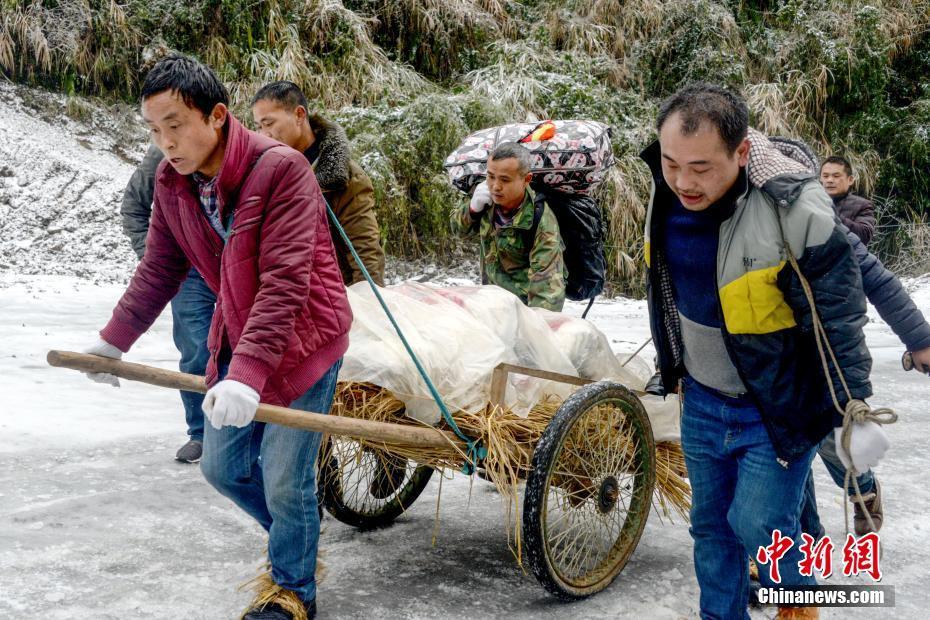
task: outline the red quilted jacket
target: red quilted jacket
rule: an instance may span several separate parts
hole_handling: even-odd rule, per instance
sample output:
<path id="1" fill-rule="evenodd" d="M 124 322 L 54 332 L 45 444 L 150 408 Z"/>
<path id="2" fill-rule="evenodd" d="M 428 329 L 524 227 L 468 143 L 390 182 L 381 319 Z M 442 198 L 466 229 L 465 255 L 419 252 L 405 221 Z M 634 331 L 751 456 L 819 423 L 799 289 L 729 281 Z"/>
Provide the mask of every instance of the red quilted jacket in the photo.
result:
<path id="1" fill-rule="evenodd" d="M 224 222 L 230 212 L 234 215 L 225 246 L 201 210 L 194 181 L 178 173 L 164 160 L 157 171 L 153 211 L 144 256 L 107 326 L 100 333 L 102 338 L 125 352 L 146 331 L 173 297 L 193 264 L 218 297 L 208 342 L 211 355 L 206 380 L 211 387 L 217 380 L 217 357 L 225 342 L 232 353 L 227 378 L 243 382 L 259 392 L 264 403 L 287 405 L 312 386 L 347 349 L 352 316 L 331 238 L 322 194 L 308 162 L 301 153 L 247 129 L 229 115 L 225 154 L 217 181 L 220 211 Z"/>

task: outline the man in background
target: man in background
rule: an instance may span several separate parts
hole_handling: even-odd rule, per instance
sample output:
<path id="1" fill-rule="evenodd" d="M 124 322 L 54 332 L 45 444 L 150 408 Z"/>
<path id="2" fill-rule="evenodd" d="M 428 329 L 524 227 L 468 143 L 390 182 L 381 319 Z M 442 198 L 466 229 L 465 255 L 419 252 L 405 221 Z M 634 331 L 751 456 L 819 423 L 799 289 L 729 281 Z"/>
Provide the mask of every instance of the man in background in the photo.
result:
<path id="1" fill-rule="evenodd" d="M 482 281 L 504 288 L 519 297 L 525 305 L 561 312 L 565 298 L 566 271 L 563 258 L 563 246 L 556 217 L 543 200 L 535 200 L 529 185 L 532 178 L 530 154 L 522 145 L 511 142 L 501 144 L 490 154 L 487 164 L 487 180 L 477 185 L 469 203 L 453 210 L 451 216 L 452 230 L 463 236 L 478 235 L 482 260 Z"/>
<path id="2" fill-rule="evenodd" d="M 345 132 L 341 126 L 318 115 L 309 113 L 307 99 L 297 85 L 289 81 L 278 81 L 263 86 L 252 99 L 252 115 L 258 132 L 281 142 L 303 153 L 312 166 L 323 194 L 368 271 L 378 285 L 383 286 L 385 262 L 374 206 L 374 190 L 370 178 L 351 157 L 351 147 Z M 347 286 L 365 280 L 362 272 L 338 232 L 334 228 L 332 234 L 341 271 Z"/>
<path id="3" fill-rule="evenodd" d="M 820 176 L 821 183 L 833 201 L 834 208 L 842 223 L 860 238 L 863 244 L 868 245 L 874 235 L 876 224 L 875 210 L 872 202 L 860 196 L 850 193 L 855 181 L 852 167 L 848 160 L 840 156 L 831 156 L 824 161 L 821 167 Z"/>

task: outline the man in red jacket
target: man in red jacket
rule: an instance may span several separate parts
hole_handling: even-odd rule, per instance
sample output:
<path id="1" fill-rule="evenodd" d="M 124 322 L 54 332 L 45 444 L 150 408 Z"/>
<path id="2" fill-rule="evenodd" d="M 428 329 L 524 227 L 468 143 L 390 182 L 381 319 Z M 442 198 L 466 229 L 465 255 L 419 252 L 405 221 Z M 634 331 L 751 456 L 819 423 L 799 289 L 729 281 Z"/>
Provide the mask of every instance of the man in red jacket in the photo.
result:
<path id="1" fill-rule="evenodd" d="M 301 620 L 315 617 L 315 572 L 319 525 L 315 487 L 315 462 L 321 435 L 253 421 L 259 401 L 322 413 L 329 412 L 352 318 L 327 222 L 323 198 L 309 164 L 299 152 L 244 128 L 227 110 L 227 91 L 209 68 L 187 57 L 171 56 L 159 62 L 146 77 L 142 91 L 142 115 L 165 158 L 157 170 L 153 211 L 144 254 L 128 287 L 90 353 L 118 358 L 148 329 L 178 289 L 193 266 L 218 298 L 208 340 L 207 393 L 202 407 L 211 424 L 205 428 L 202 472 L 211 484 L 259 522 L 269 533 L 270 574 L 264 579 L 265 589 L 244 617 L 249 620 Z M 97 374 L 90 378 L 117 384 L 115 377 Z"/>

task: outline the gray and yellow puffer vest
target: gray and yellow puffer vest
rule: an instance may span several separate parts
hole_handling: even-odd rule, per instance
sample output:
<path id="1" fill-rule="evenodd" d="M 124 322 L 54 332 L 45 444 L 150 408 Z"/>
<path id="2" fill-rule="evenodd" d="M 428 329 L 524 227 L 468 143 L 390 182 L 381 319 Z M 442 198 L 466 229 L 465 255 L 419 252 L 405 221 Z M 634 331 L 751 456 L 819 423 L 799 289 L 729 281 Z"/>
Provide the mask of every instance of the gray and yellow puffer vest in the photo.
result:
<path id="1" fill-rule="evenodd" d="M 717 293 L 724 343 L 749 396 L 758 407 L 779 459 L 792 461 L 821 441 L 842 420 L 834 408 L 812 331 L 812 315 L 799 280 L 788 263 L 783 237 L 787 242 L 811 286 L 818 312 L 853 397 L 860 400 L 872 395 L 869 379 L 871 360 L 862 329 L 868 319 L 859 266 L 841 223 L 836 219 L 830 199 L 820 185 L 801 151 L 792 149 L 791 144 L 774 143 L 760 133 L 750 129 L 750 156 L 746 172 L 749 182 L 746 192 L 738 198 L 732 215 L 720 224 L 717 254 Z M 645 252 L 648 269 L 648 299 L 652 334 L 658 354 L 658 364 L 666 391 L 671 391 L 684 373 L 681 331 L 666 260 L 656 231 L 675 196 L 662 177 L 659 145 L 656 141 L 641 154 L 653 173 L 652 197 L 647 211 Z M 831 377 L 842 406 L 847 400 L 835 368 L 831 368 Z"/>

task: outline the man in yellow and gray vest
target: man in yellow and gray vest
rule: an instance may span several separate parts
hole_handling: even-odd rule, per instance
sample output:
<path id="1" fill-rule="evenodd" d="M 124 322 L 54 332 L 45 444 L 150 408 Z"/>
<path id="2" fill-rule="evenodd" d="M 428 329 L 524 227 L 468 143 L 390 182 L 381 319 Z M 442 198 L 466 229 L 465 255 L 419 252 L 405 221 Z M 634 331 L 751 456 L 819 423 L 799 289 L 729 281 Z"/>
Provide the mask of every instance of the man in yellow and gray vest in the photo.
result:
<path id="1" fill-rule="evenodd" d="M 646 223 L 650 321 L 663 384 L 668 392 L 683 386 L 682 442 L 692 489 L 691 531 L 702 617 L 745 617 L 748 595 L 747 553 L 771 545 L 774 530 L 800 541 L 800 505 L 811 462 L 820 441 L 843 423 L 834 410 L 829 381 L 844 407 L 848 399 L 869 398 L 871 360 L 864 340 L 865 301 L 859 267 L 843 227 L 835 217 L 829 197 L 808 169 L 780 153 L 766 137 L 749 129 L 747 104 L 737 95 L 717 86 L 700 83 L 683 88 L 661 104 L 657 122 L 659 140 L 642 153 L 652 172 L 654 186 Z M 855 423 L 850 454 L 840 450 L 843 461 L 861 471 L 878 462 L 889 443 L 877 423 Z M 807 282 L 840 366 L 825 378 L 811 330 L 812 314 L 800 281 L 787 261 L 787 250 L 794 255 Z M 781 586 L 812 585 L 815 579 L 799 574 L 799 545 L 795 545 L 780 559 Z M 779 610 L 779 617 L 817 618 L 817 608 Z M 774 585 L 764 569 L 759 571 L 763 587 Z M 851 395 L 840 384 L 839 371 L 843 373 Z"/>

